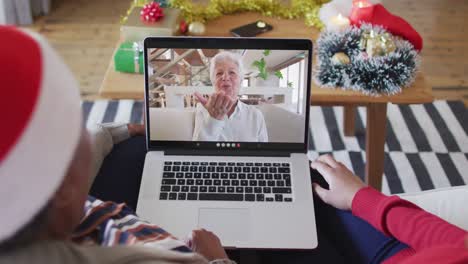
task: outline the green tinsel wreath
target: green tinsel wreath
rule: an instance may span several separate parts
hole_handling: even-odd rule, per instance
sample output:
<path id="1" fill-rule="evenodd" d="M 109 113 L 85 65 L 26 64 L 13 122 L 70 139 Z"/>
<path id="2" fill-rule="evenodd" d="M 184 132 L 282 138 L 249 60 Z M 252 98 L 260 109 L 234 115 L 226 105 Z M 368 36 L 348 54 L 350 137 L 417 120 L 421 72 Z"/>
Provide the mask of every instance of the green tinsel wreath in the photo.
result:
<path id="1" fill-rule="evenodd" d="M 411 43 L 405 40 L 391 36 L 397 48 L 388 54 L 382 56 L 370 57 L 360 50 L 360 43 L 362 34 L 371 30 L 379 34 L 385 34 L 386 30 L 378 26 L 366 25 L 362 25 L 361 28 L 349 27 L 342 31 L 326 31 L 322 32 L 317 42 L 317 49 L 316 49 L 318 61 L 314 79 L 319 86 L 330 88 L 338 87 L 345 89 L 357 90 L 369 95 L 377 95 L 382 94 L 389 95 L 399 93 L 405 87 L 410 86 L 413 82 L 420 65 L 420 56 Z M 335 53 L 343 52 L 348 56 L 350 60 L 349 64 L 341 63 L 337 63 L 331 59 Z"/>

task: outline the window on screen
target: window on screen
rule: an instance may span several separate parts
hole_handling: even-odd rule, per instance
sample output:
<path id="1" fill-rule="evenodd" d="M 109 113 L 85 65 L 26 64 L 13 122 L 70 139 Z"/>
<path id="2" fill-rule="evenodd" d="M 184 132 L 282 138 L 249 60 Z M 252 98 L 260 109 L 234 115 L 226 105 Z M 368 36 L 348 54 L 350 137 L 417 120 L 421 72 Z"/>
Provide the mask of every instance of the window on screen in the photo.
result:
<path id="1" fill-rule="evenodd" d="M 303 143 L 305 128 L 305 108 L 308 104 L 307 92 L 308 50 L 253 50 L 249 49 L 235 50 L 205 49 L 148 49 L 148 71 L 150 140 L 189 141 L 218 141 Z"/>

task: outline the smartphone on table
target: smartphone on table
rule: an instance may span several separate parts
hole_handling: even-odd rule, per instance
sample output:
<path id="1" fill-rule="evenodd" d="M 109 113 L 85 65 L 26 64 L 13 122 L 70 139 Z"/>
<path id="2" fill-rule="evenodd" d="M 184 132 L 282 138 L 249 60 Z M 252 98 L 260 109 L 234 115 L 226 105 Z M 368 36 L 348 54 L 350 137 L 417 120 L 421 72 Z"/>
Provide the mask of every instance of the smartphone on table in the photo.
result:
<path id="1" fill-rule="evenodd" d="M 265 22 L 261 20 L 258 20 L 258 21 L 248 24 L 235 28 L 230 31 L 233 36 L 240 37 L 253 37 L 259 35 L 259 34 L 267 32 L 273 29 L 273 27 Z"/>

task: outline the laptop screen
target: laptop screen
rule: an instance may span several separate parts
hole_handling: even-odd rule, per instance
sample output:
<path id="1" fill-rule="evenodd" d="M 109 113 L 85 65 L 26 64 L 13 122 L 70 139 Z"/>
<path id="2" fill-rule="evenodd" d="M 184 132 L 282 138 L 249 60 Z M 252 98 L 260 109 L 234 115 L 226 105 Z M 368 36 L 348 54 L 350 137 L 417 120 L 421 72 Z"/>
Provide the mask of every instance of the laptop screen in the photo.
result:
<path id="1" fill-rule="evenodd" d="M 228 150 L 263 149 L 304 149 L 307 142 L 308 110 L 310 92 L 311 42 L 306 40 L 252 39 L 225 38 L 221 39 L 197 38 L 176 38 L 147 38 L 145 42 L 145 64 L 147 127 L 150 146 Z"/>

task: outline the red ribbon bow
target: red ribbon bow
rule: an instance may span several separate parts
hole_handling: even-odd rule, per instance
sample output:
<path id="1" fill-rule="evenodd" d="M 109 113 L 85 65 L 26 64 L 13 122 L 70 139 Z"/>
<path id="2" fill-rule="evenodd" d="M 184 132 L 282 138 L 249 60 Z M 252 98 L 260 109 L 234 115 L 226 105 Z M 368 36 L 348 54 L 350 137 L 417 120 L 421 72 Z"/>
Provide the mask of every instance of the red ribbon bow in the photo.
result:
<path id="1" fill-rule="evenodd" d="M 143 8 L 140 13 L 140 19 L 144 22 L 155 22 L 161 19 L 164 15 L 163 10 L 160 6 L 160 4 L 156 2 L 151 2 L 153 3 L 146 4 Z"/>

